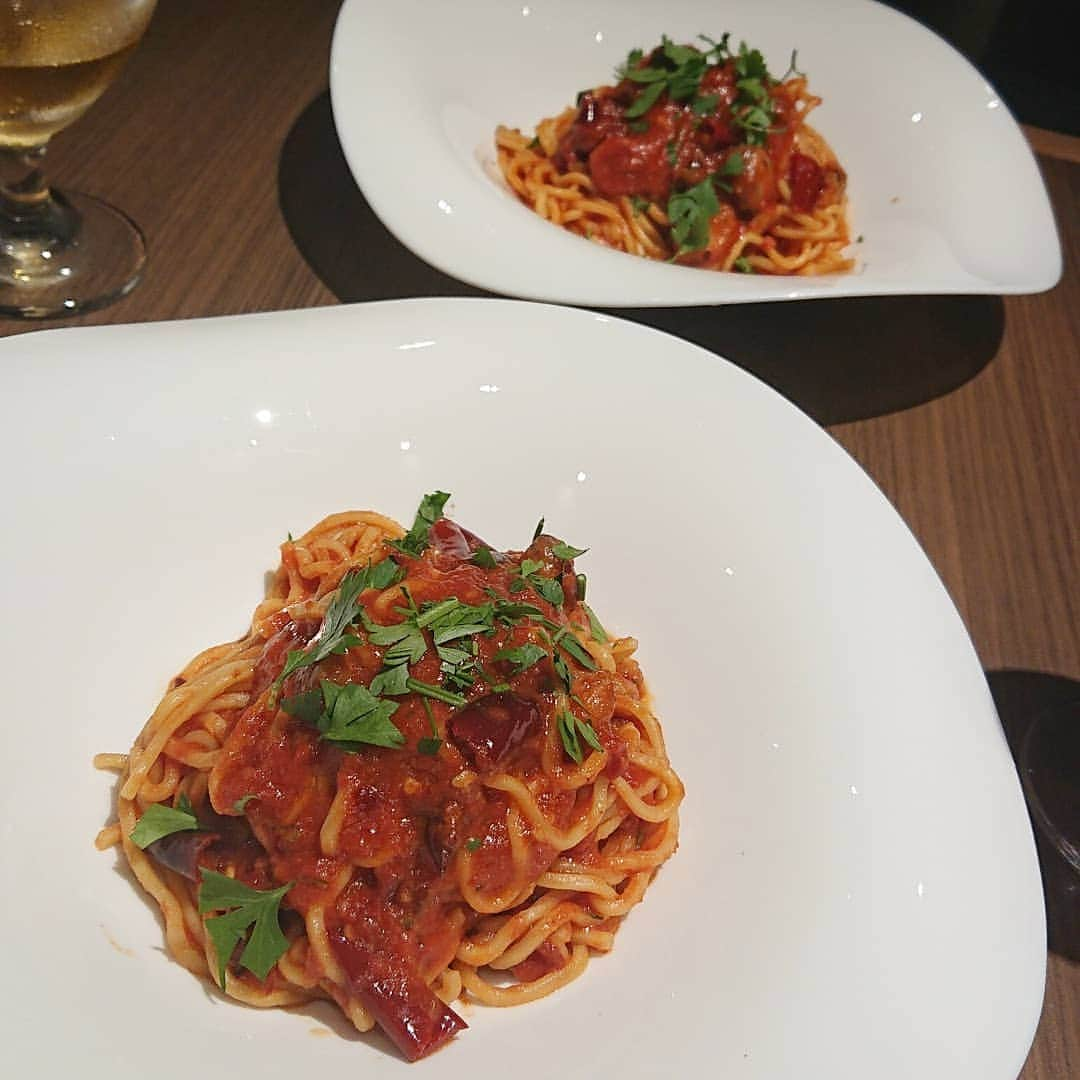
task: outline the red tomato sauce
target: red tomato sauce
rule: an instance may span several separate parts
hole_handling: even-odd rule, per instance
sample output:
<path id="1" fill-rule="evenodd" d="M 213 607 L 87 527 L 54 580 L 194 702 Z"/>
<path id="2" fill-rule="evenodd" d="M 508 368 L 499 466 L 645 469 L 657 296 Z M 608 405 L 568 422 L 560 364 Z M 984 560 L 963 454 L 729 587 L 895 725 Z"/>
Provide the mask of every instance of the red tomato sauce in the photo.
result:
<path id="1" fill-rule="evenodd" d="M 524 876 L 533 881 L 552 863 L 557 851 L 526 832 L 524 867 L 514 863 L 507 826 L 509 796 L 483 784 L 484 777 L 496 772 L 535 782 L 544 816 L 562 829 L 583 809 L 576 795 L 544 772 L 553 747 L 563 767 L 572 767 L 555 735 L 558 676 L 548 656 L 518 674 L 497 652 L 541 639 L 537 623 L 497 624 L 494 633 L 477 637 L 478 664 L 502 685 L 493 687 L 479 677 L 460 708 L 411 693 L 401 698 L 392 719 L 406 740 L 400 749 L 363 745 L 347 750 L 321 738 L 318 730 L 278 707 L 281 701 L 318 687 L 321 680 L 368 685 L 382 666 L 383 648 L 366 642 L 288 676 L 274 701 L 272 686 L 291 651 L 305 648 L 320 630 L 318 620 L 292 621 L 282 614 L 255 668 L 253 703 L 234 725 L 209 780 L 213 810 L 241 830 L 213 844 L 202 864 L 232 871 L 257 889 L 293 882 L 282 907 L 302 915 L 321 905 L 335 955 L 354 980 L 356 993 L 408 1056 L 423 1056 L 462 1022 L 436 1000 L 427 985 L 453 957 L 475 914 L 462 898 L 457 875 L 467 853 L 470 886 L 480 894 L 499 895 Z M 579 606 L 572 563 L 554 556 L 552 537 L 539 536 L 524 553 L 493 553 L 497 566 L 486 570 L 469 561 L 483 542 L 443 518 L 432 529 L 432 544 L 418 559 L 399 555 L 409 595 L 417 606 L 453 597 L 476 606 L 498 598 L 530 604 L 556 625 L 587 624 Z M 632 775 L 626 743 L 613 716 L 616 692 L 625 692 L 628 680 L 573 664 L 577 715 L 590 723 L 607 752 L 606 775 Z M 523 558 L 541 562 L 545 576 L 575 582 L 558 608 L 531 590 L 512 591 Z M 413 678 L 438 685 L 441 662 L 430 642 L 424 657 L 409 668 Z M 369 590 L 359 597 L 369 619 L 376 623 L 401 621 L 376 613 L 377 591 Z M 421 741 L 432 737 L 432 720 L 442 741 L 434 755 L 421 752 Z M 555 961 L 547 953 L 521 970 L 540 975 Z M 465 919 L 448 919 L 450 909 L 463 911 Z M 341 892 L 340 879 L 347 871 L 350 884 Z"/>

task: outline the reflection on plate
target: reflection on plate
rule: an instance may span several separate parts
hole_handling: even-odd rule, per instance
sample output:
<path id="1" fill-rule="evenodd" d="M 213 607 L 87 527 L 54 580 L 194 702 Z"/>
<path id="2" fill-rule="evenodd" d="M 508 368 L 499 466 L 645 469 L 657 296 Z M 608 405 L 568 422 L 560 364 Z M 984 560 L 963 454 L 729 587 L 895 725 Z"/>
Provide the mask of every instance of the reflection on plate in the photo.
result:
<path id="1" fill-rule="evenodd" d="M 687 783 L 680 848 L 621 930 L 617 949 L 557 996 L 514 1010 L 469 1009 L 470 1034 L 431 1059 L 443 1077 L 487 1076 L 510 1059 L 520 1080 L 550 1076 L 553 1033 L 564 1075 L 930 1078 L 1008 1080 L 1020 1069 L 1040 1009 L 1045 936 L 1036 860 L 1019 788 L 977 660 L 955 610 L 913 538 L 871 482 L 821 430 L 763 385 L 714 355 L 650 330 L 586 312 L 496 301 L 413 301 L 205 321 L 52 331 L 20 339 L 0 372 L 0 447 L 7 462 L 5 528 L 0 535 L 9 603 L 0 643 L 10 677 L 0 740 L 5 871 L 13 890 L 4 925 L 3 1002 L 21 1015 L 5 1047 L 17 1074 L 107 1077 L 152 1060 L 156 1077 L 189 1077 L 190 1063 L 176 1047 L 198 1040 L 202 1078 L 362 1069 L 379 1077 L 407 1066 L 350 1037 L 311 1038 L 330 1015 L 226 1008 L 163 952 L 156 914 L 91 841 L 109 806 L 109 778 L 89 767 L 96 750 L 125 748 L 180 658 L 245 630 L 233 614 L 252 607 L 284 534 L 342 506 L 377 507 L 407 518 L 419 490 L 453 490 L 452 512 L 499 546 L 516 541 L 515 526 L 543 511 L 550 527 L 592 547 L 590 598 L 614 629 L 634 627 L 670 747 Z"/>
<path id="2" fill-rule="evenodd" d="M 1037 292 L 1051 287 L 1061 274 L 1061 256 L 1052 213 L 1032 153 L 1004 103 L 971 65 L 933 33 L 902 14 L 865 0 L 824 0 L 811 10 L 799 0 L 764 5 L 738 0 L 719 9 L 700 0 L 676 0 L 664 5 L 608 0 L 479 1 L 461 5 L 434 5 L 418 0 L 379 5 L 345 0 L 334 36 L 330 88 L 338 133 L 353 175 L 377 214 L 402 243 L 439 269 L 479 287 L 522 297 L 603 306 L 671 306 L 872 294 Z M 604 82 L 632 48 L 657 42 L 663 32 L 680 42 L 726 30 L 760 48 L 773 68 L 783 71 L 793 48 L 823 103 L 812 119 L 846 167 L 859 266 L 854 274 L 789 279 L 704 272 L 615 253 L 544 222 L 518 202 L 497 172 L 492 136 L 498 123 L 531 131 L 537 121 L 572 103 L 578 90 Z"/>

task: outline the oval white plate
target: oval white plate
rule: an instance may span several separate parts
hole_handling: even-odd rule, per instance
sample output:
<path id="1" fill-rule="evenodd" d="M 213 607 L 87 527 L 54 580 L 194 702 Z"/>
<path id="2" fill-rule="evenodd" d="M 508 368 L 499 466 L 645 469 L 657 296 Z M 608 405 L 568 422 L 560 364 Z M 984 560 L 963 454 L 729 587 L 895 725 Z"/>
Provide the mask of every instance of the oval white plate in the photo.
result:
<path id="1" fill-rule="evenodd" d="M 374 211 L 403 244 L 437 268 L 467 282 L 503 294 L 584 305 L 663 306 L 884 294 L 1039 292 L 1060 278 L 1061 256 L 1053 216 L 1035 161 L 1020 130 L 992 87 L 956 51 L 914 20 L 867 0 L 732 1 L 720 7 L 702 0 L 470 0 L 466 3 L 397 0 L 390 4 L 345 0 L 334 34 L 330 89 L 337 130 L 352 173 Z M 814 278 L 723 274 L 679 267 L 614 252 L 546 223 L 513 198 L 494 164 L 493 132 L 501 122 L 530 132 L 540 118 L 561 112 L 582 88 L 604 83 L 633 46 L 648 47 L 666 33 L 679 42 L 728 31 L 762 50 L 774 71 L 784 71 L 794 48 L 815 92 L 825 99 L 812 121 L 829 140 L 849 174 L 853 233 L 862 236 L 855 273 Z"/>
<path id="2" fill-rule="evenodd" d="M 179 323 L 52 331 L 7 341 L 0 371 L 0 452 L 7 466 L 0 558 L 7 571 L 0 649 L 8 675 L 0 737 L 5 909 L 0 989 L 12 1075 L 116 1078 L 152 1064 L 155 1078 L 190 1078 L 195 1044 L 201 1077 L 407 1074 L 478 1078 L 511 1068 L 519 1080 L 564 1076 L 1009 1080 L 1021 1066 L 1040 1009 L 1045 953 L 1039 877 L 1019 786 L 974 652 L 954 608 L 914 539 L 873 484 L 826 434 L 773 392 L 720 358 L 649 329 L 580 311 L 509 302 L 429 300 Z M 537 518 L 581 547 L 593 605 L 611 627 L 637 635 L 675 761 L 688 786 L 680 848 L 621 931 L 616 949 L 560 994 L 518 1010 L 468 1009 L 471 1029 L 422 1066 L 406 1067 L 376 1038 L 315 1037 L 333 1013 L 262 1012 L 224 1003 L 165 955 L 155 910 L 91 839 L 110 811 L 110 778 L 89 766 L 96 750 L 125 751 L 169 678 L 198 648 L 241 634 L 283 537 L 342 507 L 378 507 L 406 521 L 424 490 L 453 491 L 452 513 L 498 546 L 526 543 Z"/>

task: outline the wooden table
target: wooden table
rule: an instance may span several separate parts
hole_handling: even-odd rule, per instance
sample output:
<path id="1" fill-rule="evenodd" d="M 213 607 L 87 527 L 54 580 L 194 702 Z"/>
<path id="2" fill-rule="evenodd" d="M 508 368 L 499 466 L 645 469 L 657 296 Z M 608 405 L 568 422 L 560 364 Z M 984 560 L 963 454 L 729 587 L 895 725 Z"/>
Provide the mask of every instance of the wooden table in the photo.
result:
<path id="1" fill-rule="evenodd" d="M 1059 221 L 1066 258 L 1065 279 L 1047 295 L 1012 298 L 908 298 L 753 306 L 702 312 L 629 313 L 713 347 L 772 383 L 816 417 L 876 480 L 913 530 L 949 589 L 976 644 L 1010 735 L 1037 704 L 1078 687 L 1045 673 L 1080 679 L 1080 574 L 1076 546 L 1080 482 L 1077 428 L 1080 315 L 1077 141 L 1035 132 L 1033 137 Z M 230 0 L 163 0 L 147 37 L 115 86 L 85 119 L 57 139 L 50 153 L 50 171 L 56 183 L 102 195 L 130 213 L 147 233 L 152 255 L 144 281 L 131 296 L 111 308 L 70 321 L 67 325 L 143 321 L 314 306 L 391 295 L 473 292 L 424 266 L 392 243 L 355 191 L 334 138 L 325 91 L 336 0 Z M 1024 1080 L 1056 1080 L 1080 1074 L 1080 965 L 1050 952 L 1043 1017 L 1023 1075 Z M 0 334 L 11 335 L 49 326 L 0 320 Z M 0 345 L 0 363 L 18 341 Z"/>

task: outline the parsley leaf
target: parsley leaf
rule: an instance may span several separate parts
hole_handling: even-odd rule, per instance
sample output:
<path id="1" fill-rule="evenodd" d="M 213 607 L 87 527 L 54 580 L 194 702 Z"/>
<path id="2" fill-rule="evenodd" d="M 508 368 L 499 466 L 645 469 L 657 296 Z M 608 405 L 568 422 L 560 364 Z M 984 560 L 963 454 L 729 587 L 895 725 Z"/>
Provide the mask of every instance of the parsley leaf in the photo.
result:
<path id="1" fill-rule="evenodd" d="M 626 119 L 632 119 L 642 116 L 656 103 L 666 87 L 666 81 L 662 75 L 659 81 L 650 82 L 625 111 L 624 115 Z"/>
<path id="2" fill-rule="evenodd" d="M 685 191 L 672 194 L 668 203 L 667 214 L 671 223 L 672 236 L 677 245 L 677 254 L 701 250 L 706 247 L 709 239 L 711 219 L 719 212 L 719 202 L 711 177 L 707 178 Z"/>
<path id="3" fill-rule="evenodd" d="M 384 668 L 372 679 L 370 686 L 371 692 L 376 695 L 400 696 L 407 693 L 408 665 L 403 662 L 390 667 Z"/>
<path id="4" fill-rule="evenodd" d="M 743 41 L 734 60 L 737 77 L 736 86 L 739 92 L 732 108 L 732 118 L 737 125 L 743 128 L 748 144 L 759 145 L 764 143 L 775 118 L 775 106 L 767 90 L 773 81 L 767 69 L 763 56 L 759 50 L 750 50 Z"/>
<path id="5" fill-rule="evenodd" d="M 351 751 L 359 743 L 395 748 L 404 744 L 404 736 L 390 719 L 398 707 L 397 703 L 383 700 L 375 695 L 369 688 L 359 684 L 341 685 L 322 679 L 320 689 L 283 700 L 282 705 L 284 711 L 317 728 L 325 739 Z"/>
<path id="6" fill-rule="evenodd" d="M 583 761 L 583 757 L 577 733 L 576 718 L 567 710 L 565 709 L 559 712 L 557 719 L 558 732 L 565 750 L 569 757 L 579 764 Z"/>
<path id="7" fill-rule="evenodd" d="M 691 46 L 681 46 L 676 44 L 664 34 L 662 40 L 662 54 L 677 67 L 683 66 L 704 56 L 700 51 Z"/>
<path id="8" fill-rule="evenodd" d="M 581 605 L 584 609 L 588 618 L 592 638 L 599 643 L 604 643 L 608 640 L 608 636 L 595 614 L 589 606 L 582 601 Z"/>
<path id="9" fill-rule="evenodd" d="M 407 534 L 401 540 L 389 542 L 390 546 L 411 557 L 418 557 L 428 546 L 431 526 L 442 516 L 443 509 L 451 495 L 440 490 L 424 495 L 421 501 L 412 526 Z"/>
<path id="10" fill-rule="evenodd" d="M 177 832 L 196 830 L 200 827 L 187 794 L 181 794 L 175 807 L 158 804 L 148 806 L 130 834 L 131 841 L 140 849 L 144 849 L 157 840 Z"/>
<path id="11" fill-rule="evenodd" d="M 491 549 L 487 547 L 480 547 L 473 555 L 470 560 L 471 563 L 485 569 L 493 569 L 497 567 L 497 562 Z"/>
<path id="12" fill-rule="evenodd" d="M 651 205 L 651 199 L 639 195 L 631 196 L 631 204 L 633 212 L 638 215 L 646 212 Z"/>
<path id="13" fill-rule="evenodd" d="M 467 699 L 462 695 L 448 691 L 441 687 L 410 677 L 406 680 L 408 689 L 416 693 L 445 703 L 455 707 L 464 707 L 467 703 Z"/>
<path id="14" fill-rule="evenodd" d="M 738 271 L 744 273 L 753 273 L 754 269 L 752 265 L 744 255 L 734 260 L 733 267 Z"/>
<path id="15" fill-rule="evenodd" d="M 568 665 L 562 654 L 557 651 L 553 655 L 553 664 L 555 671 L 566 687 L 567 691 L 572 690 L 572 674 Z"/>
<path id="16" fill-rule="evenodd" d="M 643 58 L 643 51 L 639 48 L 635 48 L 628 54 L 627 59 L 622 67 L 616 69 L 616 77 L 620 80 L 630 77 L 630 72 L 637 68 Z"/>
<path id="17" fill-rule="evenodd" d="M 424 696 L 421 700 L 428 719 L 431 732 L 431 736 L 418 739 L 417 749 L 419 753 L 429 756 L 437 756 L 443 740 L 439 736 L 437 725 L 428 699 Z"/>
<path id="18" fill-rule="evenodd" d="M 539 608 L 532 604 L 501 599 L 496 596 L 494 603 L 494 618 L 507 625 L 511 625 L 523 619 L 549 624 L 547 618 Z"/>
<path id="19" fill-rule="evenodd" d="M 436 646 L 444 645 L 454 640 L 492 631 L 494 610 L 492 604 L 470 605 L 457 601 L 454 607 L 440 614 L 438 618 L 429 620 L 432 634 Z M 416 621 L 424 625 L 424 615 Z"/>
<path id="20" fill-rule="evenodd" d="M 738 75 L 744 78 L 770 79 L 769 73 L 763 55 L 760 50 L 748 48 L 745 42 L 741 42 L 738 55 L 735 60 L 735 68 Z"/>
<path id="21" fill-rule="evenodd" d="M 467 641 L 459 645 L 451 645 L 435 646 L 440 660 L 440 672 L 443 678 L 443 685 L 448 689 L 455 692 L 465 692 L 473 686 L 480 671 L 477 663 L 475 641 Z"/>
<path id="22" fill-rule="evenodd" d="M 259 891 L 217 872 L 202 867 L 202 878 L 198 895 L 198 909 L 200 914 L 231 909 L 228 913 L 205 919 L 206 929 L 214 945 L 218 960 L 218 983 L 224 989 L 227 963 L 247 930 L 254 927 L 238 962 L 260 979 L 264 979 L 288 948 L 289 944 L 279 926 L 279 909 L 281 901 L 294 883 L 288 883 L 275 890 Z"/>
<path id="23" fill-rule="evenodd" d="M 482 841 L 480 838 L 470 837 L 465 842 L 465 848 L 469 853 L 473 853 L 479 849 L 482 845 Z"/>
<path id="24" fill-rule="evenodd" d="M 561 541 L 552 547 L 552 554 L 561 559 L 567 560 L 571 560 L 586 553 L 590 549 L 578 549 Z"/>
<path id="25" fill-rule="evenodd" d="M 565 596 L 561 583 L 540 573 L 544 566 L 543 561 L 531 559 L 523 559 L 518 569 L 519 577 L 510 582 L 510 592 L 519 592 L 524 588 L 526 583 L 534 589 L 541 597 L 554 606 L 559 607 L 565 602 Z"/>
<path id="26" fill-rule="evenodd" d="M 805 78 L 805 73 L 801 71 L 797 68 L 797 51 L 793 49 L 788 69 L 777 81 L 781 83 L 785 82 L 790 78 L 795 76 Z"/>
<path id="27" fill-rule="evenodd" d="M 553 638 L 554 643 L 570 655 L 582 666 L 589 670 L 593 671 L 597 669 L 594 661 L 587 651 L 570 631 L 568 627 L 564 626 L 555 633 Z"/>
<path id="28" fill-rule="evenodd" d="M 578 730 L 584 740 L 594 749 L 603 752 L 603 747 L 598 738 L 591 724 L 578 719 L 576 722 Z"/>
<path id="29" fill-rule="evenodd" d="M 744 171 L 745 165 L 744 160 L 741 154 L 737 152 L 727 156 L 718 174 L 725 177 L 741 175 Z"/>
<path id="30" fill-rule="evenodd" d="M 288 653 L 285 666 L 273 685 L 276 690 L 292 672 L 319 662 L 331 655 L 344 653 L 348 648 L 363 643 L 359 637 L 345 632 L 361 613 L 359 597 L 368 588 L 385 589 L 399 579 L 402 569 L 390 558 L 375 564 L 369 564 L 362 570 L 350 570 L 343 578 L 334 597 L 329 603 L 319 633 L 306 650 L 293 650 Z"/>
<path id="31" fill-rule="evenodd" d="M 581 763 L 584 757 L 578 736 L 594 749 L 603 752 L 603 747 L 590 723 L 578 719 L 568 708 L 563 708 L 557 715 L 557 728 L 564 748 L 569 757 L 577 763 Z"/>
<path id="32" fill-rule="evenodd" d="M 423 657 L 427 649 L 427 643 L 422 632 L 413 619 L 407 619 L 400 623 L 385 626 L 374 623 L 365 612 L 361 612 L 361 618 L 371 644 L 389 647 L 383 657 L 384 665 L 393 666 L 400 663 L 415 663 Z"/>
<path id="33" fill-rule="evenodd" d="M 493 660 L 504 660 L 512 665 L 514 675 L 520 674 L 548 655 L 547 651 L 541 647 L 532 643 L 527 643 L 520 646 L 505 648 L 495 653 Z"/>

